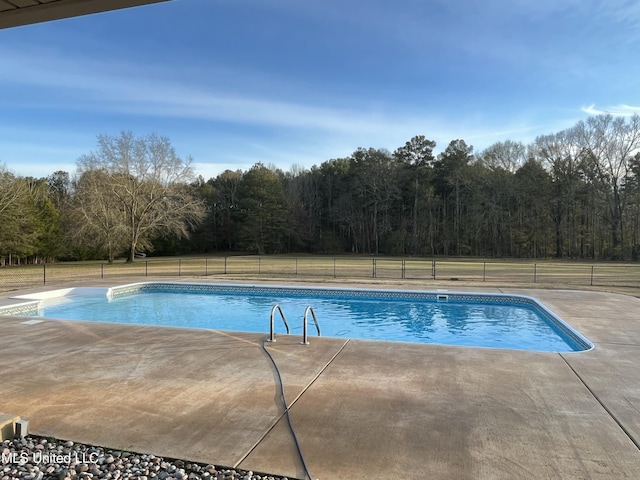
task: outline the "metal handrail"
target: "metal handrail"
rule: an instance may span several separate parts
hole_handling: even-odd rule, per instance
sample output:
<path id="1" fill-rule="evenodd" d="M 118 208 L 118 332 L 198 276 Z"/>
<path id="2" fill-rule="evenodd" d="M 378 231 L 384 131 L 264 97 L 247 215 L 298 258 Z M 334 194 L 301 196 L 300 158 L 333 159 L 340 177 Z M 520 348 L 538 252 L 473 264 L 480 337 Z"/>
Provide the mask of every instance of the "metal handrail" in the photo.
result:
<path id="1" fill-rule="evenodd" d="M 303 322 L 303 341 L 300 343 L 304 345 L 309 345 L 307 331 L 307 321 L 308 313 L 311 313 L 313 319 L 317 330 L 318 336 L 321 336 L 320 328 L 317 319 L 315 312 L 311 306 L 307 306 L 304 313 Z"/>
<path id="2" fill-rule="evenodd" d="M 286 329 L 286 333 L 289 334 L 290 330 L 286 319 L 282 309 L 277 303 L 271 310 L 270 319 L 270 336 L 268 340 L 270 342 L 276 342 L 275 336 L 275 332 L 274 323 L 275 312 L 278 311 L 284 323 Z"/>

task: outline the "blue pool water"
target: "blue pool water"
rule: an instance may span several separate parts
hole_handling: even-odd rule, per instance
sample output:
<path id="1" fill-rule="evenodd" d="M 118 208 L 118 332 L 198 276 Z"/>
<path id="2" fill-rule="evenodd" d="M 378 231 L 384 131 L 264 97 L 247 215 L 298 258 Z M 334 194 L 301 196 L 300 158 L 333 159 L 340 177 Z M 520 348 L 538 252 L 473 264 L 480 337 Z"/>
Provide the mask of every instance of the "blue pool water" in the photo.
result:
<path id="1" fill-rule="evenodd" d="M 44 317 L 64 319 L 269 333 L 269 314 L 274 305 L 280 305 L 294 334 L 302 334 L 302 317 L 307 306 L 312 306 L 317 316 L 323 336 L 377 340 L 561 352 L 585 350 L 592 347 L 589 342 L 530 297 L 468 294 L 297 288 L 246 287 L 214 285 L 149 283 L 119 287 L 99 294 L 67 296 L 45 300 L 37 310 L 28 314 Z M 276 332 L 280 335 L 286 333 L 281 319 L 276 317 Z M 315 327 L 310 323 L 309 334 L 315 335 Z"/>

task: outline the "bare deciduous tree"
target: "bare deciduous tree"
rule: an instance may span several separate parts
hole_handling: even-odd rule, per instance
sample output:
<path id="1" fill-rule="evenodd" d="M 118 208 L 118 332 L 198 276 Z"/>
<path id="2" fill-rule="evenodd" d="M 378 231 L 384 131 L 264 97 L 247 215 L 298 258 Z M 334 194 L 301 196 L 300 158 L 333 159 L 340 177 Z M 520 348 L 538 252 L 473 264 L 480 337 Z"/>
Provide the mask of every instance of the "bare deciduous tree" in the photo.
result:
<path id="1" fill-rule="evenodd" d="M 620 256 L 619 249 L 622 242 L 622 220 L 629 196 L 629 190 L 624 188 L 624 183 L 631 173 L 632 161 L 634 157 L 640 150 L 640 116 L 634 115 L 627 121 L 621 117 L 615 117 L 608 114 L 588 118 L 586 121 L 580 121 L 572 130 L 579 141 L 584 153 L 586 161 L 592 163 L 599 181 L 603 186 L 602 193 L 607 204 L 612 236 L 612 245 L 614 252 L 614 258 Z"/>
<path id="2" fill-rule="evenodd" d="M 124 214 L 112 190 L 111 179 L 110 175 L 102 170 L 87 170 L 82 173 L 75 183 L 72 216 L 75 227 L 73 237 L 78 244 L 91 243 L 92 247 L 106 250 L 109 263 L 113 262 L 115 254 L 126 247 L 126 232 L 123 220 Z"/>
<path id="3" fill-rule="evenodd" d="M 203 202 L 194 195 L 193 188 L 189 185 L 195 178 L 190 159 L 185 160 L 178 156 L 167 138 L 152 134 L 138 139 L 130 132 L 123 132 L 119 137 L 99 135 L 97 151 L 81 157 L 77 163 L 81 178 L 89 174 L 89 186 L 81 193 L 86 197 L 77 203 L 80 213 L 84 218 L 93 217 L 94 230 L 110 237 L 102 239 L 115 248 L 122 239 L 128 250 L 128 261 L 132 262 L 137 251 L 153 248 L 151 242 L 155 236 L 166 234 L 188 236 L 191 228 L 199 223 L 206 216 Z"/>
<path id="4" fill-rule="evenodd" d="M 485 149 L 480 155 L 479 160 L 488 167 L 494 169 L 501 168 L 509 172 L 514 173 L 525 163 L 527 150 L 524 143 L 508 140 L 503 142 L 498 142 Z"/>
<path id="5" fill-rule="evenodd" d="M 27 193 L 26 184 L 23 182 L 18 182 L 15 176 L 2 165 L 0 165 L 0 215 L 5 215 L 13 206 L 17 204 L 21 196 Z"/>
<path id="6" fill-rule="evenodd" d="M 29 182 L 24 178 L 15 176 L 0 164 L 0 256 L 7 255 L 11 264 L 12 254 L 17 254 L 19 259 L 21 255 L 29 255 L 33 253 L 35 237 L 34 213 L 35 209 L 33 199 L 29 190 Z M 4 264 L 4 257 L 0 257 L 0 261 Z"/>

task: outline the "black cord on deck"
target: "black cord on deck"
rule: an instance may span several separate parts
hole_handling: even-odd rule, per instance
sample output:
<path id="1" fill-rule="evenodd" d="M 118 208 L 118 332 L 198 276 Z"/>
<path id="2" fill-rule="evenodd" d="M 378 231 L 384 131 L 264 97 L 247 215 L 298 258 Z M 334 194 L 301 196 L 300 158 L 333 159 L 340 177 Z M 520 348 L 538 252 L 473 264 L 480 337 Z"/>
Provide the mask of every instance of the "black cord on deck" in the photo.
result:
<path id="1" fill-rule="evenodd" d="M 309 480 L 314 480 L 310 473 L 303 454 L 295 431 L 292 424 L 289 408 L 286 400 L 283 381 L 277 365 L 273 357 L 266 347 L 267 338 L 265 339 L 262 344 L 263 349 L 269 358 L 274 367 L 277 374 L 279 384 L 280 384 L 281 397 L 284 407 L 290 431 L 294 440 L 298 454 L 304 468 L 306 476 Z"/>

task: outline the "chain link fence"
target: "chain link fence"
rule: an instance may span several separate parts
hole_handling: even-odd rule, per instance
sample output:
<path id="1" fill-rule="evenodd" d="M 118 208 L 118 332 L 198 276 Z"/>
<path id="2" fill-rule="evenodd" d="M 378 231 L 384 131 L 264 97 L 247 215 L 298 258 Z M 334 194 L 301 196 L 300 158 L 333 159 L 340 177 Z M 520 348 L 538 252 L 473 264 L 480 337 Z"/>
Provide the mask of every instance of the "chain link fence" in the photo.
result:
<path id="1" fill-rule="evenodd" d="M 151 259 L 138 259 L 132 263 L 74 262 L 0 267 L 0 292 L 42 286 L 89 282 L 99 280 L 141 280 L 165 277 L 265 278 L 286 279 L 342 279 L 346 281 L 363 279 L 395 280 L 428 284 L 435 281 L 463 282 L 467 284 L 509 286 L 520 285 L 527 286 L 536 285 L 555 288 L 572 287 L 607 287 L 640 288 L 640 264 L 602 263 L 592 264 L 572 262 L 528 262 L 366 257 L 332 257 L 318 256 L 300 257 L 278 256 L 230 256 L 226 257 Z"/>

